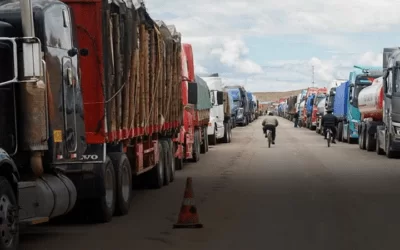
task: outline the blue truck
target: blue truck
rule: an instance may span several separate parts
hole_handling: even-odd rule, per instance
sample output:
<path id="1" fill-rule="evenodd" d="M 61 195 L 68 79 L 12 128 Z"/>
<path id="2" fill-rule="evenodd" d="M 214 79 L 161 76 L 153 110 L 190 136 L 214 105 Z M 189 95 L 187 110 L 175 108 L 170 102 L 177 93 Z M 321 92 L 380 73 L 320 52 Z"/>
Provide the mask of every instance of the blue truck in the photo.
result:
<path id="1" fill-rule="evenodd" d="M 247 96 L 249 104 L 250 119 L 249 122 L 253 122 L 255 119 L 255 108 L 254 103 L 253 96 L 252 92 L 247 91 Z"/>
<path id="2" fill-rule="evenodd" d="M 232 128 L 236 127 L 236 119 L 237 111 L 239 107 L 238 102 L 239 99 L 240 101 L 240 91 L 235 89 L 229 89 L 225 88 L 225 92 L 227 92 L 229 96 L 231 111 Z"/>
<path id="3" fill-rule="evenodd" d="M 314 105 L 314 100 L 316 96 L 316 94 L 312 93 L 307 99 L 305 104 L 306 108 L 307 115 L 306 124 L 306 128 L 312 129 L 311 128 L 313 127 L 312 122 L 312 116 Z"/>
<path id="4" fill-rule="evenodd" d="M 351 143 L 355 141 L 358 142 L 359 135 L 358 132 L 358 126 L 361 120 L 361 115 L 358 106 L 358 96 L 361 90 L 371 85 L 374 79 L 382 76 L 383 72 L 382 68 L 372 67 L 366 67 L 354 66 L 354 70 L 350 72 L 348 80 L 336 88 L 336 93 L 334 101 L 334 115 L 339 118 L 339 122 L 337 126 L 337 133 L 336 138 L 340 141 Z"/>
<path id="5" fill-rule="evenodd" d="M 236 126 L 238 124 L 245 126 L 248 125 L 250 121 L 250 117 L 249 102 L 247 94 L 247 91 L 241 86 L 226 86 L 224 87 L 225 91 L 230 91 L 231 93 L 234 97 L 234 102 L 236 107 L 237 107 L 235 115 Z"/>

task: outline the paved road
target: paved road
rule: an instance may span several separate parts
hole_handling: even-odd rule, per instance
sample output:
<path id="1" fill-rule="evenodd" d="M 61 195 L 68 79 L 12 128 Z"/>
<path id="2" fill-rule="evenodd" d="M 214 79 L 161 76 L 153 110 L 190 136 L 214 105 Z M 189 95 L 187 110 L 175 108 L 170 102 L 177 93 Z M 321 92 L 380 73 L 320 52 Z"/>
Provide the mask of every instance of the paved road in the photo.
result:
<path id="1" fill-rule="evenodd" d="M 109 224 L 93 225 L 70 225 L 44 226 L 32 228 L 21 236 L 21 249 L 38 250 L 62 250 L 73 249 L 98 250 L 165 249 L 186 250 L 191 249 L 224 250 L 266 249 L 277 250 L 373 250 L 399 249 L 400 239 L 400 160 L 388 159 L 373 152 L 360 151 L 357 146 L 340 143 L 328 149 L 322 137 L 306 129 L 295 129 L 288 121 L 281 119 L 276 144 L 271 148 L 267 148 L 266 140 L 262 136 L 259 119 L 247 127 L 236 127 L 233 132 L 233 143 L 214 146 L 207 155 L 203 155 L 199 163 L 186 165 L 184 170 L 178 172 L 176 182 L 160 190 L 141 190 L 137 192 L 129 216 L 117 217 Z M 201 222 L 206 226 L 202 229 L 172 229 L 178 214 L 187 176 L 193 177 L 194 191 Z"/>

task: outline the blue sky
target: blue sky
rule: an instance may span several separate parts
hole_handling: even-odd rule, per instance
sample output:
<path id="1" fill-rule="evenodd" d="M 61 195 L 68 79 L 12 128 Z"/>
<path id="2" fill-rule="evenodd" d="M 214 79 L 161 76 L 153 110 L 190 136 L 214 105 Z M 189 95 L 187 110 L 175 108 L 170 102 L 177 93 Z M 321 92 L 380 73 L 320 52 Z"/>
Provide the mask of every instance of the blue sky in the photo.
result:
<path id="1" fill-rule="evenodd" d="M 271 0 L 250 0 L 246 1 L 232 0 L 227 1 L 195 0 L 171 0 L 167 2 L 159 0 L 147 0 L 145 3 L 152 18 L 156 20 L 162 20 L 169 25 L 173 24 L 182 35 L 183 42 L 191 43 L 194 49 L 194 55 L 197 75 L 205 75 L 218 72 L 224 77 L 224 84 L 241 84 L 251 91 L 282 91 L 303 88 L 311 85 L 313 65 L 315 83 L 319 86 L 327 86 L 329 82 L 337 78 L 347 78 L 352 66 L 356 64 L 378 66 L 382 64 L 382 51 L 384 47 L 400 46 L 400 16 L 397 12 L 400 7 L 400 1 L 378 0 L 380 1 L 366 0 L 353 1 L 337 0 L 330 2 L 319 0 L 285 0 L 281 1 Z"/>

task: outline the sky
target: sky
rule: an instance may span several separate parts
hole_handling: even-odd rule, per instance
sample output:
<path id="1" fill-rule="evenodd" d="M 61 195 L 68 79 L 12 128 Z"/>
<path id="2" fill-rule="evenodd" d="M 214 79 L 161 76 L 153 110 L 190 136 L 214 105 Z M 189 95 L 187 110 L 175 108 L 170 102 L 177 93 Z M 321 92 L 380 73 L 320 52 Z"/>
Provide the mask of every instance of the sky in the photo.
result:
<path id="1" fill-rule="evenodd" d="M 245 1 L 235 0 L 212 1 L 208 0 L 144 0 L 150 16 L 155 20 L 162 20 L 168 25 L 173 24 L 182 35 L 182 41 L 193 45 L 196 75 L 204 76 L 218 72 L 226 85 L 243 85 L 248 91 L 261 92 L 293 90 L 312 86 L 314 65 L 314 86 L 325 87 L 334 79 L 347 79 L 353 65 L 361 65 L 382 66 L 382 52 L 384 47 L 398 47 L 400 42 L 400 16 L 398 12 L 400 8 L 400 1 L 386 0 L 354 0 L 350 1 L 340 0 L 331 1 L 315 0 L 249 0 Z"/>

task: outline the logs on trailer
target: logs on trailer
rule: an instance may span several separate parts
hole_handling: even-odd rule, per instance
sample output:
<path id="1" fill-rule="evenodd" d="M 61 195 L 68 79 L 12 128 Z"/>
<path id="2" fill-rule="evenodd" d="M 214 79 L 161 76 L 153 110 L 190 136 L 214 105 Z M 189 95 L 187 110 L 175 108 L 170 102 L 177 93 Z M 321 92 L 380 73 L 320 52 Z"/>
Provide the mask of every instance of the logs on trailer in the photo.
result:
<path id="1" fill-rule="evenodd" d="M 374 80 L 372 85 L 365 88 L 360 92 L 358 99 L 358 103 L 359 109 L 363 119 L 367 118 L 371 118 L 375 121 L 382 121 L 383 115 L 383 78 L 381 77 Z"/>

